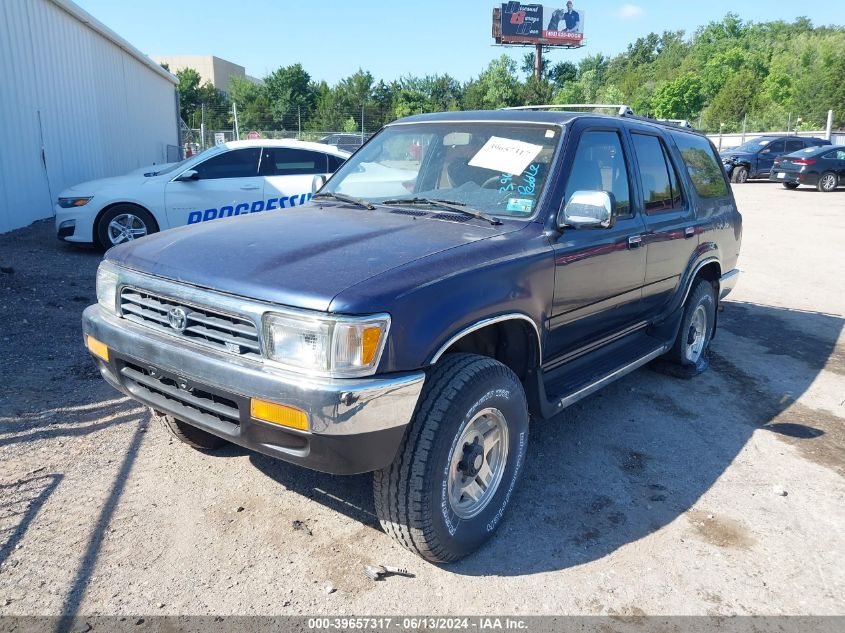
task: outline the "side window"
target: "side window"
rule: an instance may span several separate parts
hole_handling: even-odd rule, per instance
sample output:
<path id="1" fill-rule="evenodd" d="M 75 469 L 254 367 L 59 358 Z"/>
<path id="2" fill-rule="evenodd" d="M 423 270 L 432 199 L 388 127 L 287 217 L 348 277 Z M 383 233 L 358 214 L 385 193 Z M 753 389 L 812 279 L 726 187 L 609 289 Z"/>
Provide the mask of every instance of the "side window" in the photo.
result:
<path id="1" fill-rule="evenodd" d="M 834 150 L 823 155 L 822 158 L 826 159 L 837 160 L 845 160 L 845 150 Z"/>
<path id="2" fill-rule="evenodd" d="M 634 148 L 640 170 L 640 180 L 642 187 L 645 212 L 650 215 L 676 210 L 682 206 L 682 198 L 676 171 L 661 140 L 655 136 L 633 133 L 632 136 Z"/>
<path id="3" fill-rule="evenodd" d="M 327 173 L 327 155 L 320 152 L 289 148 L 265 148 L 262 160 L 262 175 L 269 176 L 305 175 Z"/>
<path id="4" fill-rule="evenodd" d="M 786 141 L 785 148 L 785 153 L 791 153 L 803 149 L 805 145 L 803 141 L 799 139 L 791 139 Z"/>
<path id="5" fill-rule="evenodd" d="M 718 198 L 728 195 L 728 189 L 723 168 L 717 158 L 713 147 L 707 138 L 691 134 L 674 134 L 673 137 L 679 149 L 688 173 L 699 196 L 703 198 Z"/>
<path id="6" fill-rule="evenodd" d="M 613 194 L 616 202 L 616 213 L 619 218 L 631 217 L 630 187 L 626 162 L 619 134 L 612 131 L 586 131 L 581 135 L 567 183 L 564 201 L 568 201 L 574 192 L 581 190 L 598 191 L 605 191 Z"/>
<path id="7" fill-rule="evenodd" d="M 343 158 L 329 154 L 327 155 L 328 161 L 328 173 L 334 173 L 345 161 Z"/>
<path id="8" fill-rule="evenodd" d="M 764 150 L 768 149 L 770 155 L 776 156 L 784 153 L 785 142 L 783 140 L 779 140 L 771 143 L 764 148 Z"/>
<path id="9" fill-rule="evenodd" d="M 222 153 L 214 156 L 194 167 L 201 180 L 254 177 L 258 175 L 258 161 L 260 152 L 259 148 L 245 148 Z"/>

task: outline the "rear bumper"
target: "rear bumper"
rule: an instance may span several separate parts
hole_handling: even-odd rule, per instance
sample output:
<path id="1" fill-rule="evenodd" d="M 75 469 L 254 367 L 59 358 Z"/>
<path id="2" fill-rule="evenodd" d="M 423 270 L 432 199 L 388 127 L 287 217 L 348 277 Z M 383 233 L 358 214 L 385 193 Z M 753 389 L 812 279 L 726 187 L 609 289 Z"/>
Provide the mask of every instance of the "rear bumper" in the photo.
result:
<path id="1" fill-rule="evenodd" d="M 772 181 L 802 185 L 802 184 L 815 186 L 818 181 L 818 175 L 811 172 L 801 172 L 780 170 L 774 169 L 768 178 Z"/>
<path id="2" fill-rule="evenodd" d="M 220 352 L 181 344 L 151 329 L 129 322 L 94 304 L 83 312 L 83 331 L 109 347 L 109 361 L 94 357 L 103 378 L 117 389 L 142 403 L 243 447 L 313 469 L 338 474 L 352 474 L 381 469 L 392 462 L 416 407 L 425 376 L 422 371 L 377 377 L 340 380 L 308 377 L 267 367 Z M 251 418 L 250 398 L 258 398 L 295 407 L 308 414 L 309 431 L 301 431 Z"/>
<path id="3" fill-rule="evenodd" d="M 739 277 L 740 269 L 732 269 L 721 276 L 719 281 L 720 295 L 720 300 L 726 297 L 735 287 Z"/>

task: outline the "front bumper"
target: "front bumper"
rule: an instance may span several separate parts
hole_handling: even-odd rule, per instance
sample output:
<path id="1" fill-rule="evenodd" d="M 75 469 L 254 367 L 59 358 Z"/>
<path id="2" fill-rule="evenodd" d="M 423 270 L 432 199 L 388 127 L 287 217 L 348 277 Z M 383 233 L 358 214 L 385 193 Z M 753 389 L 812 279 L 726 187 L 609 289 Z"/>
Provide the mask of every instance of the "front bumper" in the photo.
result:
<path id="1" fill-rule="evenodd" d="M 89 244 L 94 242 L 93 229 L 93 220 L 96 215 L 88 205 L 75 208 L 64 208 L 56 204 L 54 208 L 55 212 L 55 225 L 57 238 L 68 242 Z"/>
<path id="2" fill-rule="evenodd" d="M 338 474 L 352 474 L 381 469 L 392 462 L 415 409 L 426 376 L 422 371 L 356 379 L 313 378 L 269 367 L 222 352 L 185 345 L 149 328 L 135 324 L 108 312 L 98 305 L 92 305 L 83 312 L 83 331 L 109 347 L 109 362 L 94 357 L 104 379 L 117 389 L 142 403 L 243 447 L 317 470 Z M 251 418 L 250 398 L 256 398 L 293 406 L 306 412 L 309 422 L 309 431 L 301 431 Z"/>

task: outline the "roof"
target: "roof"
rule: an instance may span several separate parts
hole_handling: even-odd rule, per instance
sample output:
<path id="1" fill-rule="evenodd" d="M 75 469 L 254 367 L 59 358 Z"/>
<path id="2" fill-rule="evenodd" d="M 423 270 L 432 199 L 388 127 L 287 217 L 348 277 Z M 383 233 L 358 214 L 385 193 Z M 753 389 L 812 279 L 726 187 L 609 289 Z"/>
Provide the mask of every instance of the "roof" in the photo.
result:
<path id="1" fill-rule="evenodd" d="M 227 148 L 232 149 L 254 147 L 285 147 L 305 149 L 336 155 L 345 159 L 351 154 L 346 151 L 340 150 L 333 146 L 321 143 L 301 141 L 294 139 L 254 139 L 250 140 L 229 141 L 224 144 Z"/>
<path id="2" fill-rule="evenodd" d="M 162 77 L 174 84 L 178 84 L 178 78 L 166 70 L 127 41 L 70 0 L 48 0 L 58 7 L 108 40 Z"/>
<path id="3" fill-rule="evenodd" d="M 410 123 L 457 122 L 513 122 L 558 125 L 564 125 L 576 119 L 583 118 L 622 120 L 632 124 L 640 124 L 665 130 L 702 135 L 704 134 L 693 129 L 670 125 L 642 117 L 610 115 L 602 113 L 558 110 L 550 111 L 546 110 L 508 109 L 495 110 L 457 111 L 415 115 L 403 118 L 393 122 L 388 126 Z"/>

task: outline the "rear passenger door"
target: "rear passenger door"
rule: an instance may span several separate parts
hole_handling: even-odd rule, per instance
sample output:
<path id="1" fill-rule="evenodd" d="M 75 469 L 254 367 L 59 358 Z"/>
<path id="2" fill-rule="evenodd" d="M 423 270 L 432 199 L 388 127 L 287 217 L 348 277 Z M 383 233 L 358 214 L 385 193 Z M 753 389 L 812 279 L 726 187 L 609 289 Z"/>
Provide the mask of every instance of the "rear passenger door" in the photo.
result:
<path id="1" fill-rule="evenodd" d="M 616 125 L 580 129 L 578 122 L 570 133 L 579 137 L 572 157 L 565 162 L 571 165 L 562 205 L 577 191 L 604 191 L 614 194 L 616 219 L 612 227 L 604 229 L 583 229 L 565 228 L 552 239 L 555 257 L 555 285 L 547 356 L 552 363 L 597 341 L 612 337 L 643 320 L 641 295 L 645 272 L 646 252 L 641 243 L 644 226 L 641 218 L 631 204 L 632 176 L 622 130 Z"/>
<path id="2" fill-rule="evenodd" d="M 266 210 L 283 209 L 301 205 L 310 200 L 312 182 L 315 175 L 329 175 L 328 154 L 316 151 L 286 147 L 270 147 L 262 149 L 261 174 L 264 178 L 264 197 Z"/>
<path id="3" fill-rule="evenodd" d="M 749 176 L 755 177 L 767 174 L 771 171 L 775 159 L 785 153 L 785 139 L 780 139 L 772 142 L 758 153 L 757 166 L 757 171 Z"/>
<path id="4" fill-rule="evenodd" d="M 638 170 L 638 193 L 635 204 L 642 215 L 646 228 L 643 241 L 646 251 L 646 269 L 643 290 L 643 306 L 648 313 L 655 314 L 671 300 L 681 280 L 681 273 L 685 270 L 698 245 L 694 208 L 691 202 L 682 190 L 679 174 L 680 166 L 673 157 L 665 138 L 656 132 L 632 130 L 630 135 Z"/>

